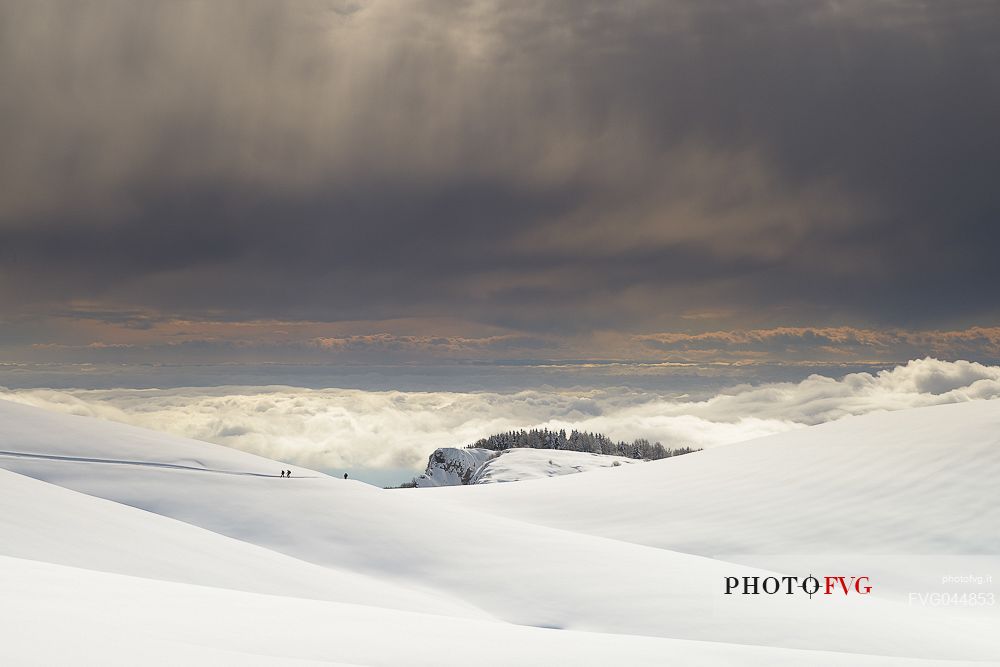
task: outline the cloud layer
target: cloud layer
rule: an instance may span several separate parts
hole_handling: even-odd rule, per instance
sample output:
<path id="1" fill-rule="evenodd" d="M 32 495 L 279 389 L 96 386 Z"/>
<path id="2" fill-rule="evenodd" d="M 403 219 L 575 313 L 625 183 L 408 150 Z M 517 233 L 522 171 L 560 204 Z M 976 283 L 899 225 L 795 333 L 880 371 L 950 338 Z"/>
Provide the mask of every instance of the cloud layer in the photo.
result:
<path id="1" fill-rule="evenodd" d="M 179 363 L 203 363 L 271 361 L 297 363 L 446 363 L 505 361 L 558 361 L 635 362 L 817 365 L 856 364 L 885 366 L 923 357 L 1000 362 L 1000 327 L 977 326 L 955 330 L 920 330 L 814 326 L 643 333 L 637 334 L 608 328 L 580 333 L 556 332 L 529 334 L 501 326 L 470 323 L 459 319 L 412 318 L 383 321 L 324 321 L 179 319 L 136 310 L 103 310 L 79 306 L 49 315 L 47 327 L 61 330 L 43 342 L 34 338 L 47 326 L 38 321 L 11 323 L 0 329 L 0 356 L 23 362 L 95 363 L 140 363 L 151 360 Z M 721 316 L 714 312 L 695 312 L 684 315 L 691 321 L 704 322 Z"/>
<path id="2" fill-rule="evenodd" d="M 736 386 L 705 400 L 688 400 L 628 389 L 577 391 L 536 390 L 510 393 L 397 392 L 281 387 L 225 387 L 158 390 L 5 390 L 0 397 L 65 412 L 125 422 L 217 443 L 320 469 L 361 468 L 421 468 L 435 447 L 464 445 L 497 431 L 542 426 L 600 431 L 621 439 L 646 437 L 671 446 L 711 447 L 868 412 L 1000 397 L 1000 367 L 967 362 L 945 362 L 928 358 L 874 374 L 854 373 L 838 379 L 814 375 L 800 382 Z"/>

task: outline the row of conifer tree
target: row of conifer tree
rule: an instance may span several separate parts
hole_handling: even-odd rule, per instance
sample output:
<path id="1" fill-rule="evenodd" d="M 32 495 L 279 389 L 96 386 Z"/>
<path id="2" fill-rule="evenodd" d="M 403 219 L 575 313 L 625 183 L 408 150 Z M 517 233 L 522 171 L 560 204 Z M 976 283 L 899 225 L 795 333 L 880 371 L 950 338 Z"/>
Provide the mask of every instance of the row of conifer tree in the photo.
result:
<path id="1" fill-rule="evenodd" d="M 604 434 L 573 430 L 567 435 L 566 430 L 533 429 L 500 433 L 479 440 L 466 448 L 482 448 L 498 451 L 502 451 L 513 448 L 558 449 L 621 456 L 637 459 L 655 460 L 697 451 L 691 447 L 671 448 L 664 447 L 660 442 L 651 443 L 648 439 L 640 438 L 631 442 L 623 441 L 616 442 Z"/>

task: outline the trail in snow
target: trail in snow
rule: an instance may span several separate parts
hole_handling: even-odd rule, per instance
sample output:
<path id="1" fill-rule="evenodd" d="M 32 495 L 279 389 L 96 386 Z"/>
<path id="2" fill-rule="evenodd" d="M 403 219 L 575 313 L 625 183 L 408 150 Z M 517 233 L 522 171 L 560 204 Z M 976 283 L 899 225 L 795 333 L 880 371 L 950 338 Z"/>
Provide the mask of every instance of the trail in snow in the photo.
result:
<path id="1" fill-rule="evenodd" d="M 0 450 L 0 457 L 79 463 L 90 463 L 135 466 L 185 470 L 229 475 L 263 477 L 280 478 L 280 475 L 261 473 L 215 469 L 177 464 L 118 459 L 108 459 L 89 457 L 76 457 L 63 455 L 41 454 L 7 451 Z M 318 478 L 318 475 L 299 475 L 288 479 Z"/>

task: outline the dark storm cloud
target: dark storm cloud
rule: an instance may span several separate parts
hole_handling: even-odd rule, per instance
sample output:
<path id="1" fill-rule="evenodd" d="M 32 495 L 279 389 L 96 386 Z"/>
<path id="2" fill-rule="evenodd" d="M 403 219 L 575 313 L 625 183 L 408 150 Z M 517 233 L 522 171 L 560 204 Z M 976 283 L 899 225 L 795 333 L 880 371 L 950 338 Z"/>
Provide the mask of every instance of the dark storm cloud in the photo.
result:
<path id="1" fill-rule="evenodd" d="M 0 10 L 0 299 L 7 313 L 51 312 L 82 302 L 117 313 L 141 308 L 140 324 L 160 313 L 234 321 L 269 317 L 319 320 L 454 317 L 539 333 L 605 328 L 651 332 L 691 324 L 680 315 L 695 308 L 731 313 L 727 326 L 842 323 L 883 326 L 959 326 L 996 321 L 1000 200 L 993 180 L 1000 171 L 1000 6 L 992 2 L 564 2 L 5 2 Z"/>

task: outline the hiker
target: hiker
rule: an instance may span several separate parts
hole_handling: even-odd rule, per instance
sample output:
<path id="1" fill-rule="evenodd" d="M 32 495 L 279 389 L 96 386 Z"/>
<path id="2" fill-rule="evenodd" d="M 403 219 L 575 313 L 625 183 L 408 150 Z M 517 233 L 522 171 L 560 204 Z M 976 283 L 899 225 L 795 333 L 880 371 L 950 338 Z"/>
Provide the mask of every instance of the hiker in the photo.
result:
<path id="1" fill-rule="evenodd" d="M 285 476 L 285 472 L 283 469 L 280 474 L 280 477 L 284 478 L 283 477 Z"/>
<path id="2" fill-rule="evenodd" d="M 286 477 L 291 477 L 291 470 L 287 470 L 289 471 L 286 471 Z"/>
<path id="3" fill-rule="evenodd" d="M 348 479 L 348 473 L 345 472 L 344 474 L 344 478 L 345 480 Z"/>

